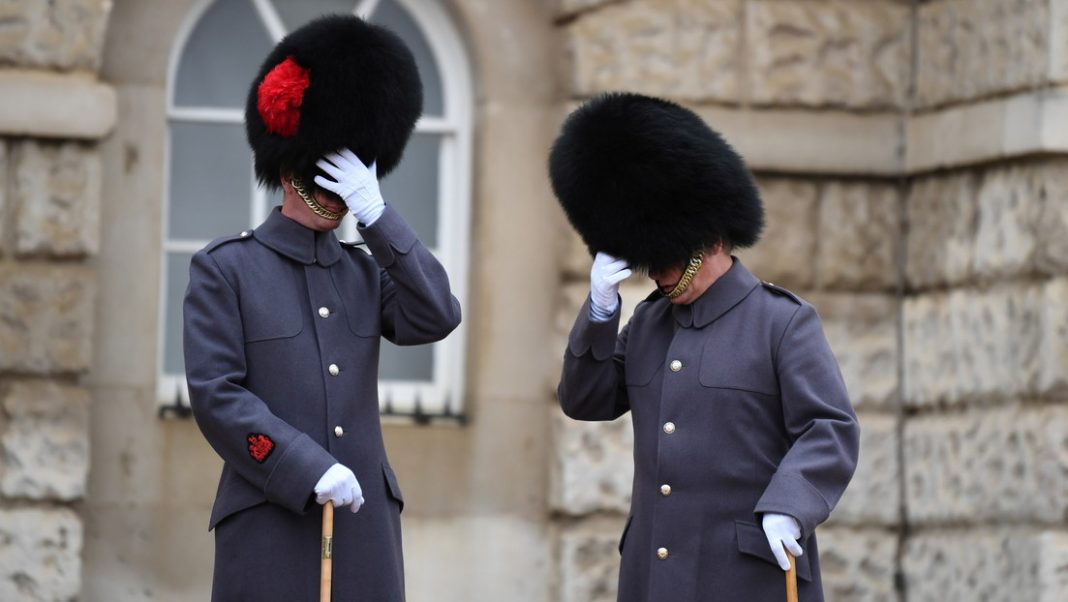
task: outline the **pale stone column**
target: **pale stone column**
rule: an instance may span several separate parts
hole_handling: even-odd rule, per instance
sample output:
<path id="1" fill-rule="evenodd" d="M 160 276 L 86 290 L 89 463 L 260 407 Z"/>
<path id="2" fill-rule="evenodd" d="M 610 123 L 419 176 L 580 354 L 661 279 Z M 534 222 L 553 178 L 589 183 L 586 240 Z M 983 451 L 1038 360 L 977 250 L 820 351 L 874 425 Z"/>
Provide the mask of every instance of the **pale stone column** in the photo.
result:
<path id="1" fill-rule="evenodd" d="M 15 601 L 65 601 L 81 595 L 83 523 L 76 504 L 85 498 L 89 463 L 89 393 L 80 381 L 89 368 L 96 276 L 86 262 L 98 250 L 101 167 L 96 142 L 108 133 L 115 120 L 114 93 L 96 79 L 111 2 L 104 0 L 64 0 L 55 2 L 9 2 L 0 7 L 0 17 L 5 23 L 0 39 L 0 84 L 4 91 L 0 121 L 0 449 L 0 599 Z"/>

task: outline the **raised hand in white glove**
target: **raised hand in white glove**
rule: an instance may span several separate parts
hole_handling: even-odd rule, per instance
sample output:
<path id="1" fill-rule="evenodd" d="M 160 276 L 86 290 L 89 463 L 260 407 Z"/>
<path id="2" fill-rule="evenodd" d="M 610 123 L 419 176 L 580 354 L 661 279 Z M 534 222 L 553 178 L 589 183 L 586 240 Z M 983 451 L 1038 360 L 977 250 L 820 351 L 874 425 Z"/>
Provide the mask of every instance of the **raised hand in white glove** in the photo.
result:
<path id="1" fill-rule="evenodd" d="M 313 179 L 317 185 L 336 194 L 342 198 L 354 216 L 362 223 L 368 226 L 375 222 L 385 209 L 385 204 L 380 192 L 377 176 L 377 162 L 373 162 L 369 169 L 350 149 L 343 149 L 336 153 L 331 153 L 318 160 L 316 165 L 334 180 L 318 175 Z"/>
<path id="2" fill-rule="evenodd" d="M 618 292 L 620 283 L 631 275 L 632 271 L 625 260 L 619 259 L 602 252 L 598 252 L 594 259 L 590 274 L 591 286 L 590 308 L 591 316 L 595 321 L 604 321 L 609 319 L 615 312 L 618 307 Z"/>
<path id="3" fill-rule="evenodd" d="M 350 506 L 351 512 L 356 513 L 364 503 L 362 490 L 354 474 L 350 469 L 339 463 L 334 463 L 322 476 L 314 488 L 317 503 L 323 504 L 331 500 L 335 507 Z"/>
<path id="4" fill-rule="evenodd" d="M 803 550 L 797 540 L 801 537 L 801 530 L 798 521 L 791 516 L 773 513 L 764 513 L 762 520 L 762 526 L 768 542 L 775 557 L 783 571 L 789 571 L 790 564 L 785 551 L 788 551 L 796 557 L 803 556 Z"/>

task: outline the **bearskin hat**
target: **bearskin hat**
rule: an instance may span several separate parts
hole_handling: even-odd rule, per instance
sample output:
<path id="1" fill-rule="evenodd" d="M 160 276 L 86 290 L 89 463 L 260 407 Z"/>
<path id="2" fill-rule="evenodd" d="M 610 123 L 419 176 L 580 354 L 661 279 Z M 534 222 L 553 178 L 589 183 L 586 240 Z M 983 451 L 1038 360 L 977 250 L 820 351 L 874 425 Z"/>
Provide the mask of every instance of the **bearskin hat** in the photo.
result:
<path id="1" fill-rule="evenodd" d="M 594 98 L 575 110 L 565 121 L 549 156 L 550 179 L 555 193 L 568 218 L 592 254 L 601 251 L 627 260 L 637 269 L 659 269 L 682 265 L 696 252 L 723 242 L 734 248 L 751 246 L 757 241 L 764 224 L 764 211 L 756 186 L 743 160 L 724 139 L 691 111 L 669 101 L 630 93 L 611 93 Z"/>
<path id="2" fill-rule="evenodd" d="M 276 45 L 263 64 L 249 91 L 245 113 L 247 138 L 255 156 L 255 170 L 258 180 L 270 189 L 278 188 L 282 173 L 292 174 L 311 184 L 316 173 L 315 162 L 326 153 L 349 147 L 367 166 L 376 160 L 379 177 L 387 174 L 397 165 L 422 109 L 422 85 L 413 55 L 397 35 L 352 15 L 330 15 L 315 20 L 289 34 Z"/>

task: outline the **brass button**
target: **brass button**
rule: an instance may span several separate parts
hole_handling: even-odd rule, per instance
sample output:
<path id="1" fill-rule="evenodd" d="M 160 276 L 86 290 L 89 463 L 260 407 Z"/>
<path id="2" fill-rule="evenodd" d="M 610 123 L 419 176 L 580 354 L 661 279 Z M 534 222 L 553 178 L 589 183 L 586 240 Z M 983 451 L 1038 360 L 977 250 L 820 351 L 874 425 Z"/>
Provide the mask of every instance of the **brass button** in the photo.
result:
<path id="1" fill-rule="evenodd" d="M 659 547 L 656 553 L 657 557 L 661 560 L 667 559 L 669 555 L 668 549 L 664 547 Z"/>
<path id="2" fill-rule="evenodd" d="M 344 430 L 342 426 L 338 425 L 339 426 L 335 426 L 334 431 L 335 437 L 340 438 L 344 435 Z"/>
<path id="3" fill-rule="evenodd" d="M 675 432 L 676 428 L 675 424 L 672 422 L 666 422 L 663 427 L 663 431 L 667 434 L 672 434 Z"/>
<path id="4" fill-rule="evenodd" d="M 244 238 L 244 237 L 248 237 L 251 233 L 249 230 L 245 230 L 240 233 L 240 236 Z"/>
<path id="5" fill-rule="evenodd" d="M 674 372 L 678 372 L 682 370 L 683 365 L 680 360 L 673 360 L 670 364 L 670 369 Z"/>
<path id="6" fill-rule="evenodd" d="M 325 306 L 318 309 L 318 313 L 321 318 L 328 318 L 331 314 L 330 310 L 326 307 Z"/>
<path id="7" fill-rule="evenodd" d="M 666 497 L 670 495 L 672 490 L 670 485 L 666 484 L 664 484 L 660 486 L 660 491 L 661 495 Z"/>
<path id="8" fill-rule="evenodd" d="M 337 376 L 338 375 L 340 371 L 339 367 L 335 364 L 329 364 L 328 369 L 329 373 L 333 376 Z"/>

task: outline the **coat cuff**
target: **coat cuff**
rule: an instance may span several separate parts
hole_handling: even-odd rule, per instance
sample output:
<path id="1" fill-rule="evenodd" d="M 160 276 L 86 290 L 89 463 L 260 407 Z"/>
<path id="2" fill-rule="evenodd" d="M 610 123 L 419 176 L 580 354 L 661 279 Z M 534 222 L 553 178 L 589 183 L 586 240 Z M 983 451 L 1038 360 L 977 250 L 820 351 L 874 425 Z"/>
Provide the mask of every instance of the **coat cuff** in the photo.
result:
<path id="1" fill-rule="evenodd" d="M 618 304 L 616 310 L 607 321 L 593 321 L 590 314 L 590 300 L 587 296 L 569 336 L 568 350 L 575 356 L 579 357 L 592 350 L 593 359 L 600 361 L 608 359 L 613 355 L 618 335 L 621 312 Z"/>
<path id="2" fill-rule="evenodd" d="M 801 540 L 803 541 L 815 530 L 816 526 L 826 520 L 830 513 L 830 506 L 816 488 L 800 475 L 785 473 L 776 473 L 753 510 L 760 525 L 760 516 L 768 512 L 788 515 L 798 520 L 801 527 Z"/>
<path id="3" fill-rule="evenodd" d="M 288 446 L 264 485 L 264 492 L 268 500 L 296 513 L 302 514 L 308 511 L 315 485 L 329 467 L 338 462 L 333 456 L 304 433 L 300 433 Z"/>
<path id="4" fill-rule="evenodd" d="M 388 267 L 394 263 L 397 254 L 404 255 L 411 251 L 418 239 L 416 233 L 392 207 L 387 205 L 381 216 L 370 226 L 359 226 L 359 231 L 376 261 L 383 267 Z"/>

